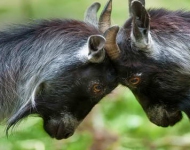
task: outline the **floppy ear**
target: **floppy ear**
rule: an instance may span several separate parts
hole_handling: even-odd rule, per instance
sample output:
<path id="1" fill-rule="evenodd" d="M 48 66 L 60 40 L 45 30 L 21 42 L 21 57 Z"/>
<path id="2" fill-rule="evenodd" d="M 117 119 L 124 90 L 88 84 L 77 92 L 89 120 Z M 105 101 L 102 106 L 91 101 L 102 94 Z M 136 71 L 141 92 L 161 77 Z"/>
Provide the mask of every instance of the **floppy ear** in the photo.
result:
<path id="1" fill-rule="evenodd" d="M 131 10 L 133 22 L 132 20 L 132 28 L 131 35 L 132 45 L 133 45 L 141 49 L 148 49 L 151 45 L 150 25 L 150 18 L 148 13 L 142 3 L 138 1 L 133 1 L 131 5 Z"/>
<path id="2" fill-rule="evenodd" d="M 103 48 L 105 44 L 105 38 L 103 36 L 99 35 L 93 35 L 89 37 L 88 42 L 88 50 L 89 48 L 88 56 L 88 60 L 93 63 L 99 63 L 103 61 L 105 57 L 105 50 Z"/>

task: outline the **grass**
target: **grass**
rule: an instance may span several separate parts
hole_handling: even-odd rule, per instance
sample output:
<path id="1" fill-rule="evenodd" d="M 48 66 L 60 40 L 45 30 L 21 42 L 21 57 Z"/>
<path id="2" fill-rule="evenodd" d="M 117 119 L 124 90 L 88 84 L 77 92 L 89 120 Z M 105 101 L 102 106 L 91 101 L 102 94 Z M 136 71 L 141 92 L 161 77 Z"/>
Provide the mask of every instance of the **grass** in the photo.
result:
<path id="1" fill-rule="evenodd" d="M 132 93 L 126 88 L 120 86 L 109 95 L 104 98 L 92 111 L 82 123 L 72 137 L 68 139 L 59 141 L 51 138 L 47 135 L 43 129 L 43 123 L 41 119 L 36 117 L 29 117 L 19 124 L 10 134 L 8 138 L 5 135 L 5 126 L 0 126 L 0 150 L 90 150 L 149 150 L 165 150 L 169 149 L 184 150 L 190 148 L 190 130 L 188 118 L 184 115 L 184 119 L 173 127 L 165 128 L 158 127 L 149 121 L 141 107 L 135 99 Z M 2 0 L 0 3 L 0 21 L 1 19 L 0 27 L 5 28 L 7 24 L 18 22 L 25 21 L 25 18 L 35 19 L 46 18 L 74 18 L 83 19 L 84 10 L 93 2 L 86 0 L 71 1 L 65 0 L 27 0 L 31 3 L 29 8 L 27 4 L 23 5 L 21 0 Z M 113 24 L 117 24 L 122 25 L 128 15 L 127 8 L 127 0 L 113 0 L 114 5 L 113 8 Z M 147 0 L 147 7 L 158 7 L 160 6 L 171 9 L 183 8 L 190 9 L 190 4 L 189 0 L 172 0 L 172 2 L 168 0 L 159 0 L 155 1 Z M 101 0 L 102 4 L 105 4 L 105 1 Z M 30 13 L 24 13 L 29 9 Z"/>

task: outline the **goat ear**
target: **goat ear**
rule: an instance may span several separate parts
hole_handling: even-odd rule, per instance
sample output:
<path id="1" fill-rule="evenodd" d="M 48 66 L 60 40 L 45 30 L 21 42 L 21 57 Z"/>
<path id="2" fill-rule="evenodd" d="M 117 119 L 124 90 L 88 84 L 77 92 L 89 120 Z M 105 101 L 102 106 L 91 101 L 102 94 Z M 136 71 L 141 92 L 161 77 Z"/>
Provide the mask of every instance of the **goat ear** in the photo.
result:
<path id="1" fill-rule="evenodd" d="M 129 8 L 129 12 L 130 16 L 132 16 L 131 7 L 131 5 L 134 0 L 128 0 Z M 137 1 L 141 2 L 144 7 L 145 7 L 145 0 L 139 0 Z"/>
<path id="2" fill-rule="evenodd" d="M 87 9 L 85 13 L 84 20 L 84 22 L 89 23 L 97 27 L 98 25 L 97 13 L 101 5 L 99 4 L 101 3 L 96 2 L 94 3 L 89 7 Z"/>
<path id="3" fill-rule="evenodd" d="M 88 42 L 88 50 L 89 48 L 88 59 L 89 61 L 95 63 L 99 63 L 103 61 L 105 57 L 105 50 L 103 48 L 105 44 L 105 40 L 106 41 L 104 37 L 100 35 L 93 35 L 89 37 Z"/>
<path id="4" fill-rule="evenodd" d="M 151 41 L 150 30 L 150 18 L 148 13 L 142 3 L 138 1 L 133 1 L 131 6 L 132 18 L 133 19 L 132 23 L 132 27 L 131 36 L 132 44 L 133 44 L 137 47 L 143 49 L 148 49 L 150 46 Z"/>

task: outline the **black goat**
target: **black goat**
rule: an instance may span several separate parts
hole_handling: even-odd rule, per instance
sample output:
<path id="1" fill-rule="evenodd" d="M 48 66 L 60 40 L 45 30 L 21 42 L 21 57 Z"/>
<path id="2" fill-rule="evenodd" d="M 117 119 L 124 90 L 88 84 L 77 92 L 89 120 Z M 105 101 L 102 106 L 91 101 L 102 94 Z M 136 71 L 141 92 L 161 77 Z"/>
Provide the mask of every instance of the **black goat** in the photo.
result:
<path id="1" fill-rule="evenodd" d="M 116 75 L 111 62 L 106 55 L 104 48 L 108 48 L 112 40 L 112 34 L 115 39 L 118 27 L 112 27 L 107 30 L 105 34 L 109 34 L 109 39 L 106 40 L 102 34 L 109 26 L 111 2 L 110 1 L 100 17 L 100 24 L 96 19 L 96 14 L 90 19 L 90 14 L 98 11 L 100 4 L 98 3 L 93 4 L 86 13 L 85 22 L 74 20 L 60 20 L 42 21 L 12 29 L 8 31 L 0 32 L 0 121 L 5 119 L 8 123 L 7 130 L 18 122 L 25 117 L 31 114 L 37 114 L 44 119 L 44 128 L 49 135 L 57 139 L 67 138 L 73 134 L 77 126 L 85 117 L 99 100 L 112 91 L 117 85 Z M 109 22 L 104 22 L 105 18 Z M 99 30 L 97 27 L 99 24 Z"/>
<path id="2" fill-rule="evenodd" d="M 144 0 L 139 1 L 137 0 L 132 1 L 130 0 L 129 5 L 131 17 L 126 21 L 124 25 L 120 30 L 117 37 L 117 43 L 120 48 L 115 48 L 116 57 L 110 56 L 112 59 L 119 74 L 119 82 L 124 85 L 130 88 L 143 108 L 150 120 L 157 125 L 165 127 L 174 125 L 174 124 L 182 119 L 182 111 L 184 111 L 190 119 L 190 12 L 180 11 L 170 11 L 163 9 L 153 9 L 147 10 L 144 8 L 145 2 Z"/>

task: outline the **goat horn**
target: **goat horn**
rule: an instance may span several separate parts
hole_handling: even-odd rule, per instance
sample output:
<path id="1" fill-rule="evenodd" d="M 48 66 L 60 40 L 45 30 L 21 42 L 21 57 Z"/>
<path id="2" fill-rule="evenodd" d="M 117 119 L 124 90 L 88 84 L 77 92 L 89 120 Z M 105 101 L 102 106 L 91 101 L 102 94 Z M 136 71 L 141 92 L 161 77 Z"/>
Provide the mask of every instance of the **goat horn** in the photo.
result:
<path id="1" fill-rule="evenodd" d="M 132 16 L 132 12 L 131 7 L 132 2 L 137 1 L 139 1 L 145 8 L 145 0 L 128 0 L 129 6 L 129 12 L 130 16 Z"/>
<path id="2" fill-rule="evenodd" d="M 111 25 L 111 18 L 112 4 L 112 0 L 109 0 L 106 5 L 100 16 L 99 21 L 99 29 L 103 34 Z"/>
<path id="3" fill-rule="evenodd" d="M 89 23 L 93 25 L 98 26 L 98 24 L 97 13 L 101 5 L 99 4 L 101 3 L 96 2 L 94 3 L 89 7 L 88 8 L 85 13 L 84 20 L 84 22 Z"/>
<path id="4" fill-rule="evenodd" d="M 104 34 L 105 39 L 106 37 L 106 42 L 104 48 L 106 51 L 111 60 L 115 60 L 119 57 L 120 53 L 120 50 L 116 42 L 116 37 L 119 30 L 119 26 L 113 26 L 108 29 L 107 30 Z"/>

